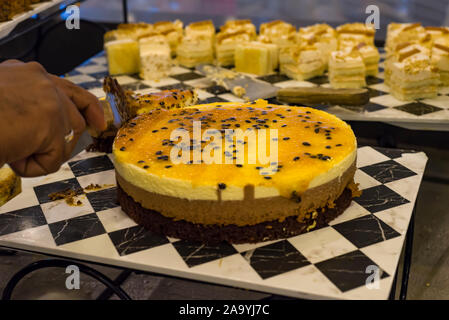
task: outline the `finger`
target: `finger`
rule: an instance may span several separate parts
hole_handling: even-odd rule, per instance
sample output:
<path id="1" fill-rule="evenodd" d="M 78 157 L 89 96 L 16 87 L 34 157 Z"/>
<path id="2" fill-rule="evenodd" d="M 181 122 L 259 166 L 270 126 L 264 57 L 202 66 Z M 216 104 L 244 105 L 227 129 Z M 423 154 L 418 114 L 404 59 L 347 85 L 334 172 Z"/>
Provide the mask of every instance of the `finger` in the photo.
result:
<path id="1" fill-rule="evenodd" d="M 66 142 L 64 138 L 65 145 L 64 148 L 64 161 L 68 160 L 73 150 L 75 149 L 77 142 L 84 131 L 86 126 L 86 123 L 82 115 L 78 109 L 75 105 L 65 94 L 62 90 L 58 88 L 57 91 L 61 101 L 62 108 L 64 108 L 66 118 L 67 116 L 68 127 L 67 131 L 65 135 L 68 135 L 73 129 L 74 137 L 70 142 Z"/>
<path id="2" fill-rule="evenodd" d="M 71 101 L 65 95 L 61 90 L 55 87 L 55 92 L 58 97 L 58 112 L 54 114 L 48 124 L 48 132 L 46 138 L 43 143 L 35 153 L 23 159 L 10 163 L 11 167 L 20 175 L 26 177 L 31 177 L 45 175 L 55 172 L 59 169 L 62 163 L 69 157 L 73 147 L 66 143 L 64 136 L 72 130 L 71 115 L 73 109 L 78 113 L 78 111 Z M 75 120 L 73 124 L 79 132 L 83 123 L 79 124 Z"/>
<path id="3" fill-rule="evenodd" d="M 20 176 L 25 177 L 34 177 L 46 175 L 57 171 L 60 167 L 63 162 L 63 152 L 55 146 L 51 146 L 48 152 L 38 154 L 34 154 L 29 157 L 28 158 L 9 163 L 10 167 Z"/>
<path id="4" fill-rule="evenodd" d="M 97 130 L 102 131 L 106 129 L 106 122 L 105 124 L 103 109 L 98 99 L 94 95 L 80 87 L 65 79 L 58 77 L 54 75 L 50 75 L 52 80 L 73 102 L 80 111 L 81 111 L 85 118 L 87 123 L 92 127 L 96 128 Z"/>
<path id="5" fill-rule="evenodd" d="M 19 60 L 15 59 L 9 59 L 1 63 L 3 65 L 9 65 L 7 66 L 12 65 L 10 66 L 14 65 L 25 64 L 25 63 Z"/>

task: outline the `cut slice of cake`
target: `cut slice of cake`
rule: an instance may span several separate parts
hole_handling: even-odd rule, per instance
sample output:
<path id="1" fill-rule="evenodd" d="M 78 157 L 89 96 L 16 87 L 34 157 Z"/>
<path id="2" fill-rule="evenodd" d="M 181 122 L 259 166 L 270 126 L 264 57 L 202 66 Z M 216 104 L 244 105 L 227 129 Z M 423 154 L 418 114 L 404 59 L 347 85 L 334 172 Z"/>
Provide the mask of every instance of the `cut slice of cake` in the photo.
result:
<path id="1" fill-rule="evenodd" d="M 251 39 L 251 40 L 255 40 L 256 36 L 257 36 L 256 32 L 256 28 L 254 24 L 248 19 L 245 19 L 241 20 L 230 20 L 226 21 L 226 23 L 220 27 L 220 33 L 233 33 L 243 31 L 249 35 Z"/>
<path id="2" fill-rule="evenodd" d="M 389 82 L 391 93 L 397 99 L 405 101 L 436 97 L 439 84 L 439 75 L 435 68 L 432 66 L 430 56 L 420 53 L 416 53 L 410 56 L 399 58 L 398 61 L 391 64 L 391 76 Z"/>
<path id="3" fill-rule="evenodd" d="M 338 35 L 338 39 L 339 43 L 348 41 L 357 43 L 355 44 L 364 43 L 368 45 L 374 46 L 375 30 L 374 26 L 364 23 L 348 23 L 338 26 L 336 29 Z"/>
<path id="4" fill-rule="evenodd" d="M 440 81 L 443 86 L 449 86 L 449 45 L 445 45 L 441 43 L 435 43 L 432 49 L 431 62 L 433 67 L 436 69 L 440 76 Z"/>
<path id="5" fill-rule="evenodd" d="M 360 88 L 366 86 L 365 76 L 366 72 L 365 64 L 361 55 L 357 50 L 343 50 L 332 52 L 329 61 L 329 77 L 330 83 L 333 88 Z"/>
<path id="6" fill-rule="evenodd" d="M 153 25 L 145 23 L 135 23 L 119 24 L 117 29 L 108 31 L 104 34 L 104 43 L 111 41 L 117 40 L 128 39 L 138 40 L 138 38 L 146 34 L 154 32 Z"/>
<path id="7" fill-rule="evenodd" d="M 390 23 L 387 28 L 387 35 L 385 45 L 385 49 L 388 54 L 394 53 L 397 46 L 402 43 L 407 42 L 426 42 L 429 38 L 431 41 L 431 36 L 426 30 L 420 23 Z"/>
<path id="8" fill-rule="evenodd" d="M 326 24 L 316 24 L 311 26 L 300 28 L 297 37 L 297 43 L 302 46 L 313 45 L 321 51 L 325 63 L 325 67 L 327 71 L 329 58 L 331 52 L 337 50 L 338 45 L 336 31 L 330 26 Z"/>
<path id="9" fill-rule="evenodd" d="M 215 47 L 217 63 L 221 66 L 231 66 L 235 64 L 235 58 L 234 60 L 235 50 L 237 44 L 251 41 L 251 35 L 243 30 L 232 32 L 219 32 L 216 36 L 216 42 Z"/>
<path id="10" fill-rule="evenodd" d="M 203 35 L 186 35 L 182 38 L 181 42 L 177 48 L 177 62 L 183 66 L 191 68 L 199 64 L 209 64 L 213 62 L 213 49 L 212 45 L 211 40 L 209 36 Z"/>
<path id="11" fill-rule="evenodd" d="M 325 70 L 325 63 L 322 51 L 313 46 L 302 47 L 300 46 L 296 46 L 290 47 L 281 48 L 279 56 L 280 66 L 280 72 L 285 74 L 291 78 L 301 81 L 309 79 L 318 76 L 323 75 Z"/>
<path id="12" fill-rule="evenodd" d="M 185 27 L 185 35 L 188 36 L 196 37 L 201 36 L 202 38 L 206 38 L 210 40 L 211 44 L 211 46 L 213 46 L 215 39 L 215 27 L 212 21 L 211 20 L 207 20 L 203 21 L 200 21 L 191 23 Z"/>
<path id="13" fill-rule="evenodd" d="M 422 54 L 426 56 L 430 57 L 432 51 L 427 46 L 423 46 L 419 41 L 413 41 L 405 42 L 397 44 L 395 48 L 389 52 L 386 59 L 384 65 L 385 69 L 384 78 L 385 85 L 389 85 L 392 71 L 392 67 L 393 63 L 400 61 L 404 61 L 412 57 L 417 54 Z"/>
<path id="14" fill-rule="evenodd" d="M 140 78 L 147 80 L 156 80 L 168 76 L 172 66 L 171 53 L 167 39 L 162 35 L 158 35 L 156 34 L 139 39 L 140 67 Z"/>
<path id="15" fill-rule="evenodd" d="M 131 39 L 123 39 L 121 40 L 115 40 L 105 43 L 105 49 L 108 63 L 109 75 L 130 74 L 139 73 L 139 46 L 138 41 Z"/>
<path id="16" fill-rule="evenodd" d="M 7 202 L 13 198 L 17 195 L 21 193 L 21 178 L 15 174 L 15 172 L 7 165 L 2 166 L 4 167 L 0 167 L 0 206 L 4 205 Z"/>
<path id="17" fill-rule="evenodd" d="M 378 75 L 379 67 L 380 55 L 378 50 L 377 47 L 363 43 L 359 43 L 356 47 L 356 48 L 359 52 L 362 58 L 365 65 L 365 75 L 368 76 L 374 76 Z"/>
<path id="18" fill-rule="evenodd" d="M 237 44 L 235 51 L 235 67 L 237 72 L 241 72 L 259 75 L 266 75 L 274 72 L 278 65 L 279 55 L 277 45 L 253 41 L 251 42 Z"/>
<path id="19" fill-rule="evenodd" d="M 183 33 L 183 23 L 179 20 L 172 21 L 174 22 L 168 21 L 162 21 L 154 23 L 154 31 L 165 36 L 167 40 L 170 47 L 172 56 L 176 55 L 177 46 L 178 46 L 181 40 Z"/>
<path id="20" fill-rule="evenodd" d="M 87 128 L 89 133 L 93 139 L 93 143 L 87 149 L 90 151 L 96 151 L 112 153 L 112 144 L 117 132 L 118 127 L 138 115 L 157 109 L 181 109 L 196 104 L 198 100 L 197 91 L 187 89 L 183 90 L 179 89 L 166 90 L 146 94 L 123 90 L 123 89 L 114 78 L 107 76 L 104 80 L 103 88 L 106 94 L 106 100 L 100 100 L 103 108 L 106 125 L 106 130 L 100 132 L 91 128 Z"/>
<path id="21" fill-rule="evenodd" d="M 289 23 L 279 20 L 268 22 L 260 25 L 260 31 L 258 39 L 259 42 L 269 43 L 276 44 L 280 48 L 287 46 L 295 45 L 296 41 L 296 28 Z"/>

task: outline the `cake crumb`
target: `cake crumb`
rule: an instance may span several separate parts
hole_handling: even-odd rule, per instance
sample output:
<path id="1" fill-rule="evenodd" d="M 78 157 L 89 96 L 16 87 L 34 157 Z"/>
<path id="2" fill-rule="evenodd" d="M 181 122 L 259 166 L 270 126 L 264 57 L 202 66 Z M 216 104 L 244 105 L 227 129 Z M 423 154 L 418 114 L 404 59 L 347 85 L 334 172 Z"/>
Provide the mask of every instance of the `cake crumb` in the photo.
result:
<path id="1" fill-rule="evenodd" d="M 91 183 L 91 184 L 84 188 L 84 190 L 90 191 L 93 190 L 98 190 L 102 188 L 102 186 L 98 184 L 95 184 Z"/>
<path id="2" fill-rule="evenodd" d="M 55 192 L 48 194 L 48 198 L 53 201 L 60 200 L 65 200 L 66 203 L 71 206 L 81 206 L 82 204 L 83 203 L 79 200 L 74 199 L 79 195 L 84 194 L 84 193 L 83 189 L 79 188 L 75 189 L 71 188 L 69 188 L 62 191 Z"/>
<path id="3" fill-rule="evenodd" d="M 232 90 L 233 94 L 240 98 L 244 96 L 246 93 L 246 89 L 240 86 L 235 86 Z"/>

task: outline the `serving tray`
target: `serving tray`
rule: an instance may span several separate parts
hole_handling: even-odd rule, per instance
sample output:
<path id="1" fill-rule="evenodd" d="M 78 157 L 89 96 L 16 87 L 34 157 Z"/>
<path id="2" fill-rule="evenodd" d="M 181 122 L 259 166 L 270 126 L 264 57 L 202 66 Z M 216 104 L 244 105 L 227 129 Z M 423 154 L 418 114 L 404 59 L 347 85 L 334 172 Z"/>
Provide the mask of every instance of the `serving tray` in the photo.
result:
<path id="1" fill-rule="evenodd" d="M 0 246 L 26 250 L 164 274 L 300 298 L 363 299 L 384 299 L 388 298 L 427 160 L 425 153 L 392 149 L 361 147 L 358 151 L 357 170 L 354 178 L 364 192 L 361 197 L 355 199 L 344 213 L 325 227 L 288 239 L 252 244 L 208 246 L 156 235 L 135 224 L 121 209 L 116 202 L 116 184 L 111 155 L 84 151 L 63 165 L 58 172 L 44 177 L 23 179 L 23 192 L 18 196 L 0 208 Z M 70 188 L 84 188 L 93 183 L 104 187 L 99 190 L 93 190 L 77 197 L 82 204 L 78 206 L 70 206 L 63 200 L 50 201 L 48 194 Z M 372 280 L 373 270 L 378 270 L 379 280 L 374 286 L 365 284 Z"/>
<path id="2" fill-rule="evenodd" d="M 449 87 L 442 87 L 437 97 L 433 99 L 427 99 L 416 101 L 399 101 L 389 94 L 389 89 L 383 82 L 384 72 L 383 72 L 385 53 L 381 52 L 380 70 L 378 77 L 368 77 L 367 82 L 370 93 L 370 103 L 365 106 L 356 107 L 324 105 L 315 105 L 314 107 L 336 115 L 344 120 L 363 121 L 376 121 L 392 123 L 404 127 L 417 130 L 432 130 L 449 131 Z M 125 88 L 139 92 L 152 92 L 164 89 L 196 87 L 200 98 L 200 103 L 236 101 L 243 101 L 222 86 L 218 86 L 192 69 L 177 66 L 172 68 L 170 76 L 156 81 L 149 81 L 141 80 L 137 75 L 129 76 L 118 76 L 117 79 Z M 68 74 L 68 79 L 89 90 L 98 97 L 103 97 L 102 82 L 104 77 L 108 74 L 106 58 L 102 52 Z M 322 76 L 304 81 L 293 80 L 284 75 L 276 73 L 274 74 L 255 78 L 281 88 L 285 87 L 306 86 L 304 87 L 317 86 L 331 87 L 327 76 Z M 268 102 L 282 104 L 273 97 Z"/>

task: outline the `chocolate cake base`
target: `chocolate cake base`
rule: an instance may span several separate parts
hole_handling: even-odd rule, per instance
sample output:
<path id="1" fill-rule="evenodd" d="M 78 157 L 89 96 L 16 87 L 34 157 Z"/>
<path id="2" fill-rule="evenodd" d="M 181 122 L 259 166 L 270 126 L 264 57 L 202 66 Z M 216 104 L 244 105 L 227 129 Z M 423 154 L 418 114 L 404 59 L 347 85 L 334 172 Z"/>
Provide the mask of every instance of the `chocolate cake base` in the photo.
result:
<path id="1" fill-rule="evenodd" d="M 111 137 L 102 138 L 98 138 L 92 137 L 93 143 L 89 145 L 86 149 L 86 151 L 93 152 L 99 152 L 112 153 L 112 147 L 115 137 L 116 136 L 109 136 Z"/>
<path id="2" fill-rule="evenodd" d="M 118 201 L 124 211 L 138 224 L 155 233 L 175 238 L 192 241 L 196 241 L 208 244 L 216 244 L 224 241 L 237 244 L 242 243 L 253 243 L 290 237 L 293 236 L 326 226 L 328 222 L 344 212 L 344 211 L 350 204 L 352 200 L 352 192 L 347 187 L 336 201 L 334 208 L 322 208 L 317 210 L 318 214 L 314 220 L 311 216 L 303 222 L 299 222 L 295 216 L 289 217 L 283 221 L 275 221 L 265 222 L 254 225 L 241 227 L 234 225 L 227 225 L 223 226 L 213 225 L 204 225 L 196 224 L 183 220 L 176 221 L 163 215 L 156 211 L 144 208 L 137 202 L 124 192 L 122 188 L 117 183 L 118 197 Z"/>

